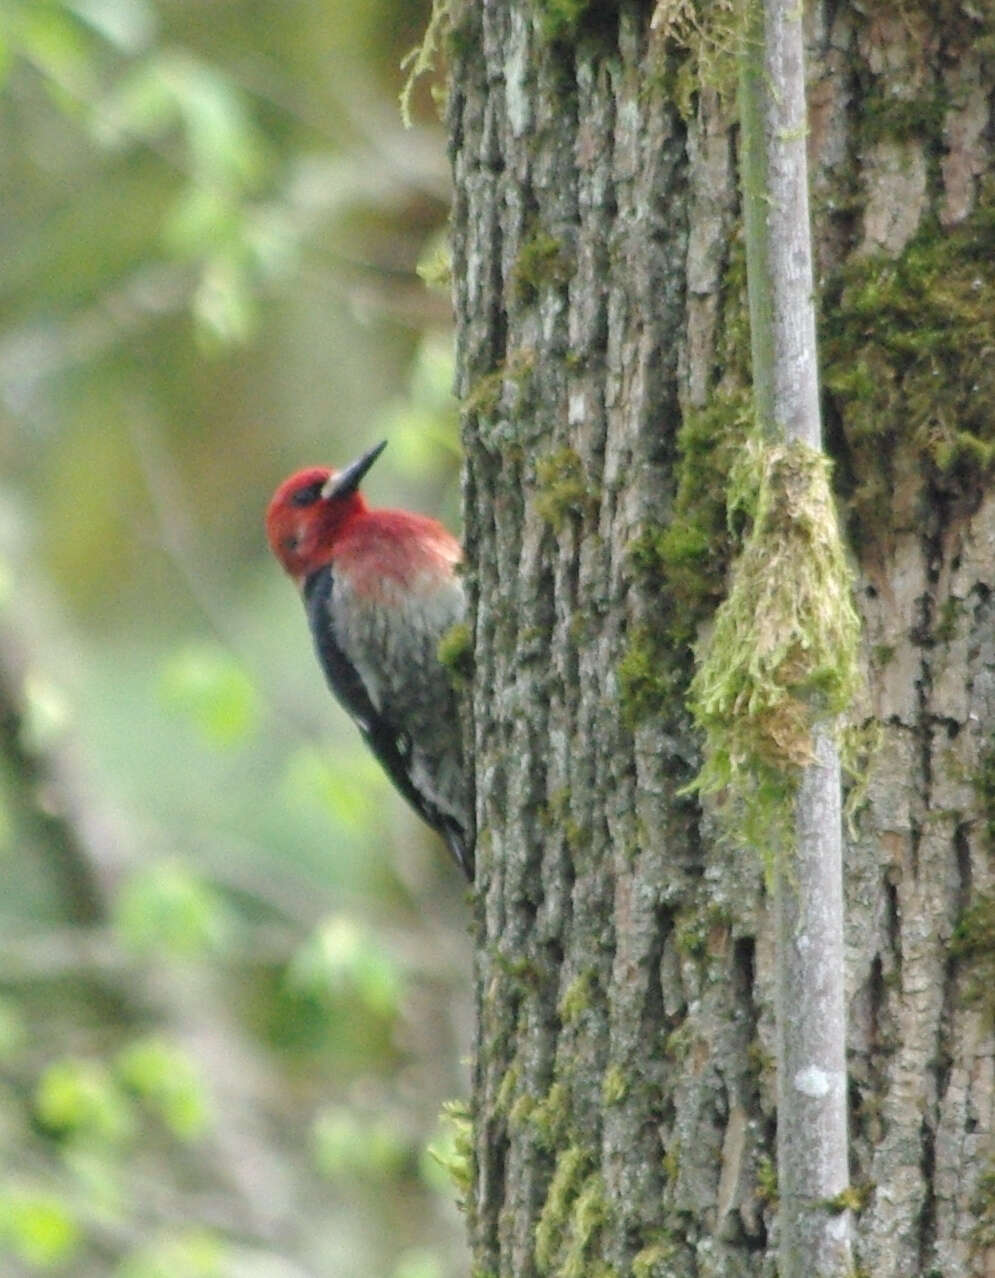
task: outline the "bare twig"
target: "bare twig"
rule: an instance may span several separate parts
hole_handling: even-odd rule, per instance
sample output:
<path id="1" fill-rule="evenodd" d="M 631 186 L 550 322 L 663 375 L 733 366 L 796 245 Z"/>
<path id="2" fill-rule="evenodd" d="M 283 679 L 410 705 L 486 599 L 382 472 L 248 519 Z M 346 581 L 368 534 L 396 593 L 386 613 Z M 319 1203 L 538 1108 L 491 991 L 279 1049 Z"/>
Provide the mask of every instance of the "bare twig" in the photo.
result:
<path id="1" fill-rule="evenodd" d="M 839 1197 L 848 1184 L 840 787 L 840 763 L 832 723 L 814 723 L 811 762 L 802 768 L 794 804 L 795 857 L 775 857 L 773 872 L 777 932 L 779 1269 L 782 1278 L 841 1278 L 852 1271 L 849 1215 Z M 807 135 L 802 7 L 794 0 L 746 0 L 741 108 L 743 131 L 743 178 L 755 398 L 758 419 L 769 438 L 821 449 L 821 435 L 806 144 Z"/>

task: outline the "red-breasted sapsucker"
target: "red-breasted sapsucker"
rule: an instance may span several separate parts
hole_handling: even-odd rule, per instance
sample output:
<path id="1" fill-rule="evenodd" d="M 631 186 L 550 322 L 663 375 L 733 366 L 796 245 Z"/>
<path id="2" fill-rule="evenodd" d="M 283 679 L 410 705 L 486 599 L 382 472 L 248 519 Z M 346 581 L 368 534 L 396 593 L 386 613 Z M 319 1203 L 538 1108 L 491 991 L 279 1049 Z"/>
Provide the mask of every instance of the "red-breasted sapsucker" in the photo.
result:
<path id="1" fill-rule="evenodd" d="M 439 640 L 465 613 L 464 591 L 455 570 L 462 552 L 455 538 L 436 520 L 400 509 L 370 509 L 357 486 L 385 447 L 385 440 L 339 473 L 319 466 L 294 473 L 277 488 L 266 513 L 267 536 L 274 554 L 301 590 L 318 657 L 332 691 L 350 715 L 393 783 L 427 823 L 441 833 L 467 877 L 473 878 L 473 839 L 461 745 L 459 714 L 452 682 L 438 655 Z"/>

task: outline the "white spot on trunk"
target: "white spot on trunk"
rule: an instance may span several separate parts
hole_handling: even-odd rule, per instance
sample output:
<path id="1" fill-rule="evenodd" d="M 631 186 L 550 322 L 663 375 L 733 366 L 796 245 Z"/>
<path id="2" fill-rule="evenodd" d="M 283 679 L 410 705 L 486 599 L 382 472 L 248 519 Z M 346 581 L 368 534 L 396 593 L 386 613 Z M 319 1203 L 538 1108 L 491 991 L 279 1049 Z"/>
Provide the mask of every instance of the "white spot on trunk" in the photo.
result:
<path id="1" fill-rule="evenodd" d="M 809 1097 L 816 1099 L 826 1096 L 830 1090 L 831 1084 L 830 1074 L 813 1064 L 807 1066 L 796 1072 L 794 1079 L 794 1086 L 796 1090 Z"/>

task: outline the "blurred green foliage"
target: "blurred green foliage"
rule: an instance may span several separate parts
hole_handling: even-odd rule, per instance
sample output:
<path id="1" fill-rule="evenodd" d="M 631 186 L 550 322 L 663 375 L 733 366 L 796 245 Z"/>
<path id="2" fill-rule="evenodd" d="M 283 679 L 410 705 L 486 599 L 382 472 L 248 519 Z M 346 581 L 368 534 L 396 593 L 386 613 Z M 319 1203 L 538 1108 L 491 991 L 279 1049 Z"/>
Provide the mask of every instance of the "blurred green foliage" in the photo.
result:
<path id="1" fill-rule="evenodd" d="M 232 929 L 231 913 L 222 895 L 179 861 L 165 861 L 137 869 L 123 885 L 115 900 L 114 922 L 121 944 L 137 952 L 182 958 L 221 952 Z"/>
<path id="2" fill-rule="evenodd" d="M 468 953 L 463 889 L 436 839 L 404 808 L 323 686 L 296 593 L 267 554 L 261 528 L 267 497 L 287 471 L 317 461 L 340 465 L 383 435 L 391 446 L 368 481 L 372 500 L 430 510 L 456 528 L 458 444 L 443 244 L 449 181 L 429 84 L 415 90 L 411 131 L 399 121 L 400 61 L 425 30 L 429 0 L 287 0 L 0 0 L 0 235 L 0 818 L 0 1140 L 0 1273 L 98 1278 L 370 1278 L 454 1278 L 466 1268 L 450 1182 L 426 1152 L 443 1098 L 466 1090 Z M 459 1163 L 451 1132 L 436 1157 Z"/>
<path id="3" fill-rule="evenodd" d="M 42 1190 L 22 1187 L 0 1192 L 0 1244 L 14 1257 L 35 1270 L 40 1271 L 61 1267 L 71 1261 L 78 1247 L 80 1232 L 79 1226 L 64 1201 L 55 1195 Z"/>

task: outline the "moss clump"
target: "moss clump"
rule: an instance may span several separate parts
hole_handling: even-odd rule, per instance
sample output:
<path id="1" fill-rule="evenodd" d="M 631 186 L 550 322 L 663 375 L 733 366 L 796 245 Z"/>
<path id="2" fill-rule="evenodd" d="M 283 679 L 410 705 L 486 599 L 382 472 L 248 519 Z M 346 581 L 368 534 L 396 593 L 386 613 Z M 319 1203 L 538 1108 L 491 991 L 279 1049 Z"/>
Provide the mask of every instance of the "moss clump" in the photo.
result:
<path id="1" fill-rule="evenodd" d="M 755 1181 L 757 1198 L 761 1201 L 776 1207 L 779 1201 L 779 1191 L 776 1164 L 769 1156 L 764 1155 L 759 1158 L 756 1165 L 756 1174 Z"/>
<path id="2" fill-rule="evenodd" d="M 616 1064 L 607 1069 L 603 1078 L 601 1092 L 603 1103 L 607 1106 L 621 1103 L 627 1095 L 629 1090 L 629 1080 L 621 1067 Z"/>
<path id="3" fill-rule="evenodd" d="M 894 659 L 896 650 L 893 645 L 881 644 L 875 644 L 871 650 L 871 661 L 876 670 L 884 670 Z"/>
<path id="4" fill-rule="evenodd" d="M 952 956 L 969 964 L 969 970 L 963 993 L 965 1001 L 979 1007 L 991 1024 L 995 1026 L 995 893 L 982 893 L 977 896 L 963 913 L 954 930 L 950 949 Z"/>
<path id="5" fill-rule="evenodd" d="M 504 974 L 512 985 L 523 991 L 537 989 L 541 980 L 538 968 L 534 960 L 522 955 L 511 957 L 503 954 L 496 950 L 493 954 L 493 962 Z"/>
<path id="6" fill-rule="evenodd" d="M 570 1207 L 591 1165 L 590 1154 L 580 1146 L 574 1145 L 560 1152 L 536 1229 L 536 1262 L 540 1273 L 550 1273 L 556 1256 L 562 1245 Z"/>
<path id="7" fill-rule="evenodd" d="M 985 820 L 985 829 L 990 849 L 995 850 L 995 736 L 990 741 L 988 750 L 982 755 L 978 773 L 974 779 L 974 789 L 978 795 L 982 813 Z"/>
<path id="8" fill-rule="evenodd" d="M 964 601 L 954 596 L 949 596 L 941 605 L 933 629 L 933 637 L 936 642 L 943 643 L 948 643 L 956 638 L 959 622 L 965 611 Z"/>
<path id="9" fill-rule="evenodd" d="M 537 0 L 536 9 L 539 16 L 541 28 L 547 39 L 554 40 L 564 39 L 572 35 L 577 29 L 591 4 L 591 0 Z"/>
<path id="10" fill-rule="evenodd" d="M 995 290 L 995 184 L 982 194 L 987 201 L 959 229 L 947 233 L 934 224 L 924 228 L 895 260 L 879 254 L 852 258 L 826 290 L 822 327 L 823 381 L 837 413 L 845 443 L 845 480 L 849 488 L 855 531 L 869 541 L 889 537 L 897 515 L 917 520 L 923 496 L 970 507 L 995 472 L 995 311 L 990 300 Z"/>
<path id="11" fill-rule="evenodd" d="M 873 1192 L 873 1186 L 869 1181 L 864 1183 L 847 1185 L 843 1190 L 826 1201 L 825 1206 L 830 1212 L 838 1214 L 846 1211 L 861 1212 L 867 1207 Z"/>
<path id="12" fill-rule="evenodd" d="M 593 969 L 586 969 L 573 979 L 559 1000 L 558 1013 L 562 1024 L 566 1026 L 575 1022 L 590 1008 L 596 975 Z"/>
<path id="13" fill-rule="evenodd" d="M 893 93 L 872 91 L 861 96 L 860 133 L 865 146 L 886 139 L 898 141 L 932 139 L 940 146 L 947 105 L 939 94 L 921 98 L 898 98 Z"/>
<path id="14" fill-rule="evenodd" d="M 569 787 L 562 787 L 551 794 L 544 808 L 540 811 L 539 818 L 544 829 L 562 834 L 566 846 L 575 854 L 581 850 L 586 841 L 584 831 L 580 824 L 571 816 Z"/>
<path id="15" fill-rule="evenodd" d="M 533 0 L 539 32 L 546 41 L 553 43 L 577 42 L 585 37 L 595 37 L 599 34 L 608 39 L 617 38 L 618 5 L 607 0 Z"/>
<path id="16" fill-rule="evenodd" d="M 677 692 L 683 693 L 691 676 L 691 648 L 701 622 L 711 616 L 723 596 L 727 564 L 739 543 L 744 521 L 737 515 L 730 521 L 726 507 L 730 475 L 748 437 L 751 411 L 747 391 L 736 390 L 714 395 L 709 407 L 688 414 L 678 434 L 677 487 L 670 524 L 645 527 L 628 546 L 629 563 L 634 576 L 659 600 L 660 612 L 650 624 L 634 625 L 618 670 L 622 714 L 629 727 L 673 704 Z"/>
<path id="17" fill-rule="evenodd" d="M 741 41 L 737 7 L 734 0 L 659 0 L 654 11 L 652 31 L 661 51 L 661 63 L 666 67 L 665 88 L 672 95 L 683 119 L 691 119 L 695 102 L 702 88 L 712 89 L 726 102 L 734 100 L 738 78 L 737 56 Z"/>
<path id="18" fill-rule="evenodd" d="M 659 1240 L 642 1248 L 632 1260 L 632 1278 L 668 1278 L 670 1269 L 676 1250 L 674 1243 L 669 1240 Z"/>
<path id="19" fill-rule="evenodd" d="M 679 915 L 675 922 L 674 941 L 679 952 L 687 957 L 699 960 L 724 954 L 727 949 L 731 920 L 728 910 L 716 905 Z"/>
<path id="20" fill-rule="evenodd" d="M 530 1119 L 538 1136 L 546 1148 L 554 1149 L 561 1143 L 565 1133 L 570 1115 L 571 1101 L 569 1090 L 563 1082 L 554 1082 L 543 1099 L 535 1103 L 531 1112 Z"/>
<path id="21" fill-rule="evenodd" d="M 593 1160 L 588 1150 L 578 1145 L 571 1145 L 559 1154 L 536 1229 L 535 1240 L 535 1259 L 538 1272 L 551 1278 L 587 1278 L 591 1273 L 606 1274 L 605 1266 L 598 1266 L 591 1253 L 607 1214 L 603 1181 L 600 1174 L 592 1170 Z"/>
<path id="22" fill-rule="evenodd" d="M 463 400 L 462 407 L 466 413 L 493 416 L 500 406 L 506 384 L 511 383 L 521 387 L 531 375 L 535 362 L 535 352 L 524 348 L 516 352 L 497 368 L 479 377 Z"/>
<path id="23" fill-rule="evenodd" d="M 646 575 L 659 565 L 671 603 L 672 623 L 682 627 L 674 633 L 689 642 L 702 619 L 711 614 L 723 595 L 725 569 L 742 533 L 742 522 L 735 513 L 730 519 L 728 497 L 730 479 L 750 435 L 752 420 L 751 400 L 747 391 L 739 389 L 725 393 L 716 393 L 706 408 L 688 413 L 678 435 L 678 481 L 672 518 L 668 526 L 657 531 L 651 543 L 637 541 L 631 549 L 634 566 Z"/>
<path id="24" fill-rule="evenodd" d="M 465 1102 L 454 1100 L 443 1103 L 440 1118 L 440 1122 L 445 1139 L 442 1144 L 429 1146 L 428 1153 L 447 1173 L 456 1191 L 461 1205 L 468 1200 L 472 1188 L 473 1176 L 473 1126 L 469 1108 Z"/>
<path id="25" fill-rule="evenodd" d="M 695 1041 L 695 1034 L 689 1021 L 686 1021 L 668 1033 L 663 1044 L 663 1054 L 665 1058 L 676 1063 L 681 1063 L 688 1057 Z"/>
<path id="26" fill-rule="evenodd" d="M 519 1082 L 519 1070 L 517 1064 L 513 1064 L 505 1071 L 498 1089 L 494 1104 L 495 1111 L 499 1114 L 509 1114 L 514 1104 Z"/>
<path id="27" fill-rule="evenodd" d="M 573 272 L 573 267 L 560 241 L 546 231 L 539 231 L 523 242 L 511 272 L 511 287 L 516 300 L 525 304 L 534 301 L 543 285 L 561 285 L 567 283 Z"/>
<path id="28" fill-rule="evenodd" d="M 569 517 L 583 517 L 594 512 L 601 498 L 597 488 L 587 477 L 580 457 L 574 450 L 564 447 L 539 460 L 536 467 L 538 490 L 535 500 L 536 511 L 558 532 Z"/>
<path id="29" fill-rule="evenodd" d="M 402 59 L 401 69 L 408 71 L 400 95 L 400 106 L 402 119 L 406 127 L 412 126 L 411 102 L 415 87 L 422 76 L 434 74 L 441 60 L 443 47 L 453 28 L 453 9 L 452 0 L 432 0 L 432 8 L 427 27 L 421 41 Z"/>
<path id="30" fill-rule="evenodd" d="M 508 1112 L 509 1127 L 520 1128 L 530 1121 L 537 1102 L 528 1093 L 522 1093 L 515 1101 Z"/>
<path id="31" fill-rule="evenodd" d="M 730 510 L 751 510 L 754 521 L 743 550 L 733 568 L 729 594 L 716 613 L 713 632 L 699 654 L 699 667 L 690 687 L 689 705 L 705 736 L 705 762 L 691 788 L 707 794 L 726 789 L 741 802 L 742 836 L 755 847 L 773 850 L 790 842 L 793 797 L 801 768 L 811 761 L 813 723 L 834 718 L 849 705 L 859 685 L 858 660 L 859 623 L 851 597 L 851 576 L 842 550 L 829 483 L 829 464 L 822 454 L 797 443 L 775 446 L 751 445 L 730 487 Z"/>
<path id="32" fill-rule="evenodd" d="M 440 638 L 437 648 L 437 655 L 440 662 L 449 672 L 453 683 L 459 686 L 469 683 L 473 672 L 473 657 L 471 636 L 468 624 L 464 622 L 459 622 L 450 627 Z"/>
<path id="33" fill-rule="evenodd" d="M 766 1075 L 772 1075 L 776 1067 L 776 1063 L 774 1058 L 765 1047 L 759 1037 L 754 1037 L 747 1047 L 746 1054 L 747 1065 L 751 1074 L 756 1080 L 760 1080 Z"/>
<path id="34" fill-rule="evenodd" d="M 678 682 L 671 662 L 668 658 L 672 655 L 661 635 L 646 625 L 633 627 L 618 669 L 621 711 L 623 720 L 630 728 L 658 711 L 663 711 L 672 697 Z"/>
<path id="35" fill-rule="evenodd" d="M 995 1247 L 995 1160 L 979 1175 L 972 1201 L 972 1212 L 975 1222 L 971 1237 L 971 1246 L 974 1254 Z"/>

